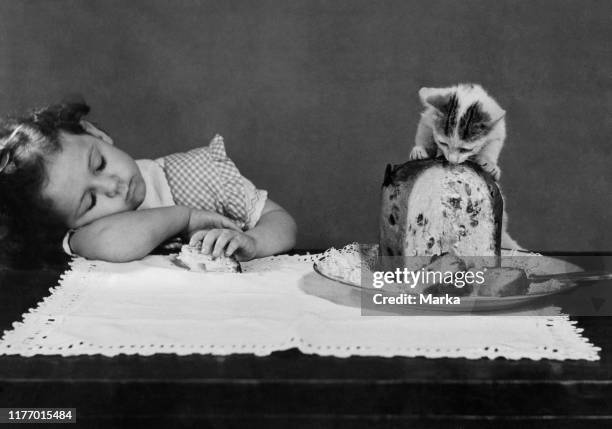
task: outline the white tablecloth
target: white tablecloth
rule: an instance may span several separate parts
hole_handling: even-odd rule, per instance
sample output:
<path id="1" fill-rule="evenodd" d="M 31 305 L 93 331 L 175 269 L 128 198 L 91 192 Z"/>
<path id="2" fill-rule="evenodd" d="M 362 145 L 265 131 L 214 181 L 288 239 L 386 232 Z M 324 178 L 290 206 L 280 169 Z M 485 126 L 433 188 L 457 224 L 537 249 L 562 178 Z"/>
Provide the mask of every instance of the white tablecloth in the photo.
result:
<path id="1" fill-rule="evenodd" d="M 140 261 L 121 264 L 93 261 L 77 258 L 48 297 L 23 316 L 23 321 L 14 323 L 12 330 L 6 331 L 0 344 L 0 354 L 44 355 L 57 354 L 65 356 L 87 354 L 117 355 L 122 353 L 148 355 L 156 353 L 213 354 L 251 353 L 262 356 L 295 347 L 305 353 L 343 357 L 352 356 L 404 356 L 529 359 L 576 359 L 597 360 L 599 349 L 590 343 L 566 316 L 528 312 L 498 315 L 464 315 L 362 316 L 359 291 L 322 278 L 312 270 L 313 256 L 284 256 L 267 258 L 243 264 L 245 272 L 241 274 L 204 274 L 185 271 L 171 264 L 166 256 L 150 256 Z"/>

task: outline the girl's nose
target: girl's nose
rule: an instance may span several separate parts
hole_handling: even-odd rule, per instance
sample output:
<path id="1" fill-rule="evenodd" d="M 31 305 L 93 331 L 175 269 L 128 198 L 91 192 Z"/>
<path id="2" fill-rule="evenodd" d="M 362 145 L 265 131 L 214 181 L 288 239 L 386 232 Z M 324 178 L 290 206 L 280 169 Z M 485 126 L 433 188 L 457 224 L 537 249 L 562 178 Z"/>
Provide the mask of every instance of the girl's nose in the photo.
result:
<path id="1" fill-rule="evenodd" d="M 102 175 L 95 178 L 95 182 L 94 186 L 100 193 L 104 194 L 109 197 L 114 197 L 121 194 L 124 187 L 123 183 L 118 177 L 113 175 L 111 176 Z"/>

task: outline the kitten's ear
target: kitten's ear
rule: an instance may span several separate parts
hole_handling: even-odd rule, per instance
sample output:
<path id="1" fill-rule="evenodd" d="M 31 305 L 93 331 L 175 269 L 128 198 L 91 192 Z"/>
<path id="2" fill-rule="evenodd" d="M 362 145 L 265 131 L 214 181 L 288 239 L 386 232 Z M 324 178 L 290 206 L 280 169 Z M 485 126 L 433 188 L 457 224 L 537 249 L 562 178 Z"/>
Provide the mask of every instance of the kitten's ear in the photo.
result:
<path id="1" fill-rule="evenodd" d="M 453 88 L 432 88 L 424 87 L 419 90 L 419 96 L 421 101 L 425 107 L 432 107 L 437 110 L 440 111 L 447 105 L 451 97 L 454 93 Z"/>
<path id="2" fill-rule="evenodd" d="M 506 114 L 505 110 L 501 109 L 502 108 L 498 108 L 491 112 L 490 111 L 491 120 L 486 124 L 490 127 L 491 127 L 493 126 L 504 118 Z"/>

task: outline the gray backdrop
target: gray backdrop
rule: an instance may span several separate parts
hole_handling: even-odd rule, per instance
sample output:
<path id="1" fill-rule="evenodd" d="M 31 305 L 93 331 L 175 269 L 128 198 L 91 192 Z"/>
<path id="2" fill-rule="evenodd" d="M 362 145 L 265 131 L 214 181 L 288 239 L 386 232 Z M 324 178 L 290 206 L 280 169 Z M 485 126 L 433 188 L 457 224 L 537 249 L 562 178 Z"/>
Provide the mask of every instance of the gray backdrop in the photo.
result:
<path id="1" fill-rule="evenodd" d="M 7 113 L 55 101 L 69 93 L 82 93 L 93 108 L 92 118 L 111 132 L 119 146 L 138 158 L 158 156 L 203 144 L 216 132 L 224 134 L 229 153 L 243 173 L 293 214 L 300 227 L 298 247 L 325 247 L 355 241 L 376 242 L 379 191 L 385 164 L 407 161 L 420 111 L 417 90 L 422 86 L 444 86 L 459 82 L 481 82 L 506 109 L 509 134 L 501 159 L 503 189 L 507 197 L 511 234 L 523 245 L 536 250 L 612 250 L 611 186 L 612 24 L 612 1 L 450 1 L 198 1 L 142 0 L 138 1 L 4 0 L 0 2 L 0 112 Z"/>

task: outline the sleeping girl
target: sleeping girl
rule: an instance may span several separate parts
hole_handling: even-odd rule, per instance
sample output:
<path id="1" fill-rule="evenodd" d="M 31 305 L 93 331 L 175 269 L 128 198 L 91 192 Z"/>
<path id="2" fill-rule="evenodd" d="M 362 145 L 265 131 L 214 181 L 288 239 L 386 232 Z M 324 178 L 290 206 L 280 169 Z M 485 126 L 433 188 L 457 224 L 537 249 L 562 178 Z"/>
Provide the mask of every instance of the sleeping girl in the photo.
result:
<path id="1" fill-rule="evenodd" d="M 154 160 L 135 160 L 115 146 L 108 135 L 83 119 L 90 109 L 85 103 L 66 103 L 45 108 L 24 117 L 5 120 L 0 129 L 0 213 L 6 223 L 10 237 L 20 239 L 31 247 L 51 243 L 71 255 L 116 262 L 130 261 L 144 257 L 157 247 L 177 237 L 196 243 L 203 253 L 216 257 L 233 255 L 242 261 L 290 250 L 295 243 L 296 225 L 291 216 L 241 174 L 225 153 L 223 138 L 215 136 L 208 146 Z"/>

